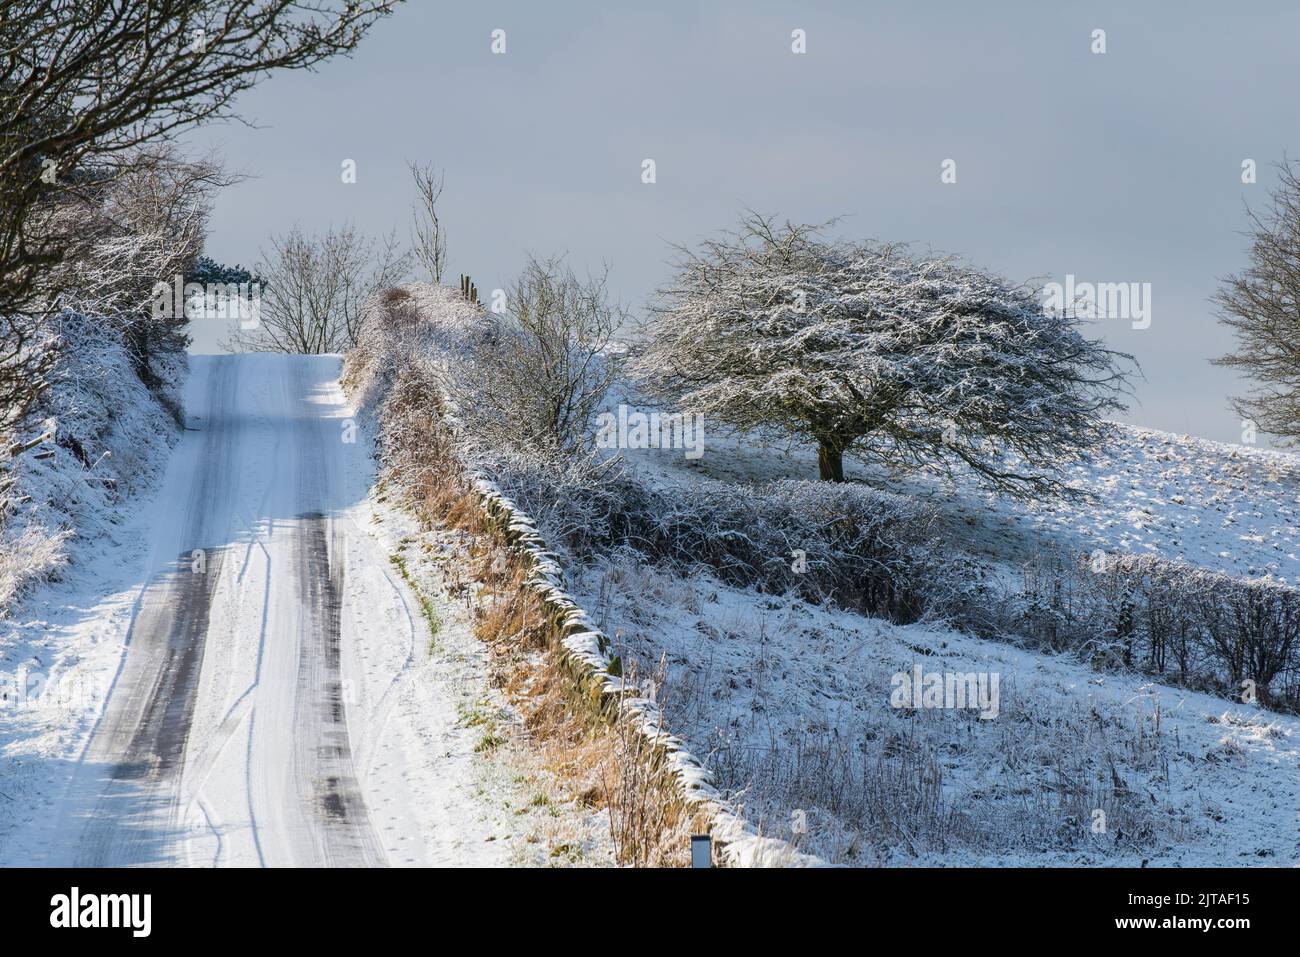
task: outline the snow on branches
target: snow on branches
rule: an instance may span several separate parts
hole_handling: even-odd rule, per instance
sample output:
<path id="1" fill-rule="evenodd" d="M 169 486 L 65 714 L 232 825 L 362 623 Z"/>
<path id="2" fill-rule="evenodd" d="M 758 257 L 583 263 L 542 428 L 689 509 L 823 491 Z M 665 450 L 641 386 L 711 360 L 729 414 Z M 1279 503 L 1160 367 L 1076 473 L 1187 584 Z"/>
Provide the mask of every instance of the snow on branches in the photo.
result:
<path id="1" fill-rule="evenodd" d="M 1090 447 L 1101 438 L 1100 413 L 1121 408 L 1130 359 L 1080 335 L 1075 319 L 1046 313 L 1031 291 L 946 257 L 916 255 L 896 244 L 823 242 L 815 225 L 785 225 L 751 214 L 737 231 L 683 252 L 675 282 L 661 290 L 634 368 L 652 391 L 722 423 L 816 442 L 822 479 L 842 480 L 845 452 L 892 467 L 929 468 L 949 473 L 963 462 L 987 484 L 1003 492 L 1025 495 L 1062 488 L 1053 477 L 1055 464 Z"/>

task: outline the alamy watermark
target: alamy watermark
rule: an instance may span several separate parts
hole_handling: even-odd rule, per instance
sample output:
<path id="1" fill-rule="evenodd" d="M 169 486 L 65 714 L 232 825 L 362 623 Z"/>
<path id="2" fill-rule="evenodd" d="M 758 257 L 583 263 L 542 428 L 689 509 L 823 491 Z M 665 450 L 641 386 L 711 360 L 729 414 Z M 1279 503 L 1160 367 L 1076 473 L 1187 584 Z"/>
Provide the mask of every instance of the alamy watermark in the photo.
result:
<path id="1" fill-rule="evenodd" d="M 92 712 L 104 698 L 102 683 L 99 679 L 76 673 L 64 676 L 54 676 L 20 666 L 15 672 L 0 672 L 0 712 L 13 711 Z"/>
<path id="2" fill-rule="evenodd" d="M 177 276 L 172 283 L 160 281 L 154 285 L 152 311 L 154 319 L 214 319 L 226 321 L 238 320 L 243 330 L 259 328 L 261 287 L 259 282 L 225 283 L 185 283 L 182 277 Z"/>
<path id="3" fill-rule="evenodd" d="M 977 709 L 981 720 L 995 720 L 1000 712 L 1000 674 L 996 672 L 945 673 L 924 671 L 918 663 L 911 672 L 897 672 L 892 677 L 890 703 L 893 708 L 934 709 Z"/>
<path id="4" fill-rule="evenodd" d="M 90 928 L 94 929 L 128 928 L 136 939 L 150 936 L 152 896 L 147 893 L 82 893 L 79 887 L 73 885 L 67 894 L 57 894 L 50 898 L 51 911 L 49 921 L 51 928 L 62 929 Z"/>
<path id="5" fill-rule="evenodd" d="M 620 404 L 616 412 L 602 412 L 597 417 L 596 445 L 601 449 L 667 449 L 684 451 L 685 458 L 693 460 L 701 458 L 704 450 L 704 430 L 703 415 L 699 413 L 671 413 L 630 411 L 627 405 Z"/>
<path id="6" fill-rule="evenodd" d="M 1108 282 L 1104 283 L 1078 282 L 1073 274 L 1066 274 L 1065 283 L 1049 282 L 1043 287 L 1044 309 L 1055 315 L 1065 315 L 1085 319 L 1121 319 L 1130 321 L 1133 329 L 1148 329 L 1151 324 L 1151 282 Z"/>

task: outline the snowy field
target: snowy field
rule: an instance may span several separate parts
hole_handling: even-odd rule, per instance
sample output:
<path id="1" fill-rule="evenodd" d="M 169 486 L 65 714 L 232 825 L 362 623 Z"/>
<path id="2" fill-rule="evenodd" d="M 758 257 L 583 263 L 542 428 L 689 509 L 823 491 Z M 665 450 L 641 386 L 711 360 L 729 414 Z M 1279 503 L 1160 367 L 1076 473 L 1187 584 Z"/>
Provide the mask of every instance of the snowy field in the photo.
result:
<path id="1" fill-rule="evenodd" d="M 614 557 L 578 569 L 576 590 L 608 634 L 615 635 L 643 674 L 662 669 L 662 699 L 673 726 L 761 828 L 831 862 L 855 865 L 975 864 L 1210 866 L 1300 865 L 1300 720 L 1132 676 L 1097 673 L 1078 661 L 968 637 L 940 624 L 903 625 L 721 585 L 707 576 L 683 577 Z M 1066 471 L 1066 480 L 1089 497 L 1079 502 L 1015 502 L 983 492 L 971 480 L 889 475 L 846 461 L 848 479 L 927 501 L 937 509 L 946 538 L 1005 573 L 1040 551 L 1057 548 L 1150 553 L 1241 576 L 1269 575 L 1294 582 L 1300 566 L 1295 517 L 1300 481 L 1296 457 L 1116 425 L 1106 450 Z M 704 478 L 741 483 L 816 478 L 816 455 L 811 449 L 776 447 L 706 431 L 704 456 L 691 460 L 679 449 L 622 450 L 632 469 L 653 484 L 689 496 L 691 483 Z M 973 707 L 894 707 L 895 675 L 915 676 L 998 675 L 1001 708 L 986 719 Z"/>
<path id="2" fill-rule="evenodd" d="M 969 476 L 951 482 L 935 476 L 894 476 L 846 458 L 846 478 L 931 502 L 944 520 L 947 533 L 965 549 L 990 560 L 1021 562 L 1043 548 L 1062 547 L 1077 551 L 1101 550 L 1156 555 L 1239 576 L 1270 576 L 1293 584 L 1300 580 L 1300 457 L 1289 453 L 1261 450 L 1115 424 L 1108 445 L 1090 459 L 1065 466 L 1061 480 L 1088 497 L 1081 500 L 1016 502 L 981 490 Z M 623 450 L 635 467 L 658 482 L 676 484 L 699 476 L 742 483 L 786 478 L 817 479 L 815 449 L 765 445 L 749 437 L 710 432 L 706 422 L 704 455 L 691 461 L 678 450 Z"/>
<path id="3" fill-rule="evenodd" d="M 1072 658 L 1042 655 L 923 624 L 907 626 L 727 587 L 705 577 L 680 578 L 645 567 L 616 564 L 583 568 L 575 592 L 644 675 L 663 665 L 666 675 L 660 695 L 670 723 L 765 834 L 785 838 L 829 862 L 853 865 L 1239 866 L 1300 864 L 1300 720 L 1135 678 L 1097 674 Z M 980 709 L 892 708 L 894 675 L 922 673 L 997 674 L 997 715 L 982 719 Z"/>

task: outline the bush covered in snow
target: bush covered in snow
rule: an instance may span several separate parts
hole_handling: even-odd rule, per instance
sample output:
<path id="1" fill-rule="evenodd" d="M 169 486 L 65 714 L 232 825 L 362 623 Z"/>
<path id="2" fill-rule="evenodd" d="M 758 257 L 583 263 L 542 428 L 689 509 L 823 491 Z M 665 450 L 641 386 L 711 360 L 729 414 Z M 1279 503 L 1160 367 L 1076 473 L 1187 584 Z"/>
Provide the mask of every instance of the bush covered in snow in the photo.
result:
<path id="1" fill-rule="evenodd" d="M 477 341 L 490 334 L 491 320 L 485 311 L 448 288 L 418 282 L 382 291 L 366 301 L 355 346 L 344 356 L 343 381 L 362 408 L 376 409 L 393 383 L 403 374 L 414 374 L 427 382 L 428 387 L 449 396 L 453 395 L 455 363 L 464 362 Z"/>
<path id="2" fill-rule="evenodd" d="M 193 269 L 203 247 L 213 194 L 231 181 L 218 162 L 210 159 L 190 160 L 169 144 L 131 152 L 116 168 L 88 175 L 85 183 L 57 205 L 55 215 L 61 230 L 78 238 L 53 270 L 59 305 L 85 316 L 92 316 L 118 334 L 127 347 L 135 375 L 170 405 L 166 365 L 189 344 L 184 304 L 163 300 Z"/>
<path id="3" fill-rule="evenodd" d="M 15 415 L 0 414 L 0 612 L 6 608 L 26 583 L 48 575 L 69 558 L 68 543 L 96 536 L 126 494 L 140 487 L 155 470 L 181 419 L 180 394 L 188 335 L 183 303 L 162 310 L 162 290 L 169 292 L 194 268 L 204 240 L 212 193 L 229 180 L 213 160 L 188 161 L 170 144 L 124 154 L 112 168 L 83 171 L 77 186 L 47 210 L 47 226 L 69 237 L 62 257 L 48 268 L 51 296 L 32 320 L 49 363 L 36 394 Z"/>
<path id="4" fill-rule="evenodd" d="M 618 373 L 618 358 L 607 349 L 613 335 L 626 315 L 608 299 L 605 274 L 583 280 L 559 259 L 542 260 L 529 257 L 519 277 L 506 288 L 501 314 L 491 314 L 491 331 L 473 346 L 456 378 L 458 405 L 468 431 L 490 448 L 504 447 L 572 465 L 591 455 L 592 421 Z"/>
<path id="5" fill-rule="evenodd" d="M 1002 634 L 1023 635 L 1040 647 L 1079 652 L 1099 667 L 1129 669 L 1280 710 L 1300 711 L 1300 589 L 1265 579 L 1241 578 L 1151 556 L 1097 554 L 1074 557 L 1059 554 L 1043 556 L 1025 566 L 1022 584 L 1005 596 L 997 612 L 984 607 L 985 617 L 974 630 L 987 632 L 991 620 Z"/>
<path id="6" fill-rule="evenodd" d="M 578 481 L 559 480 L 553 471 L 519 462 L 503 462 L 485 469 L 497 485 L 537 519 L 550 543 L 580 560 L 619 551 L 681 570 L 706 569 L 728 584 L 775 594 L 790 593 L 902 622 L 915 621 L 927 612 L 944 555 L 933 540 L 929 513 L 904 499 L 856 486 L 824 487 L 801 481 L 740 488 L 719 482 L 702 483 L 689 489 L 657 489 L 624 472 L 613 471 L 597 481 L 585 475 Z"/>

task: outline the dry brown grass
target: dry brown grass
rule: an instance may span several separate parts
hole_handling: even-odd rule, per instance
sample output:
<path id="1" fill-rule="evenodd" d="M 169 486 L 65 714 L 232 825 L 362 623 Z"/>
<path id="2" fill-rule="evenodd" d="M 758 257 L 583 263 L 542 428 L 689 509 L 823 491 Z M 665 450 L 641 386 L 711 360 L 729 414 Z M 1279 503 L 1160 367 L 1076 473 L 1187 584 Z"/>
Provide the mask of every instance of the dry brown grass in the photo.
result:
<path id="1" fill-rule="evenodd" d="M 481 586 L 474 630 L 492 651 L 493 679 L 524 716 L 524 724 L 547 769 L 561 782 L 568 795 L 586 807 L 607 810 L 616 856 L 621 864 L 655 867 L 688 866 L 691 826 L 704 827 L 685 806 L 663 760 L 630 719 L 610 721 L 584 707 L 556 646 L 556 636 L 537 593 L 527 586 L 527 557 L 481 538 L 475 542 L 472 565 L 474 578 Z"/>
<path id="2" fill-rule="evenodd" d="M 480 496 L 469 482 L 445 422 L 436 387 L 416 365 L 403 362 L 394 374 L 381 414 L 384 477 L 427 527 L 441 527 L 460 533 L 468 560 L 451 568 L 453 596 L 464 598 L 474 618 L 475 635 L 491 649 L 491 678 L 523 716 L 528 737 L 566 797 L 586 807 L 607 810 L 618 862 L 636 866 L 688 866 L 690 833 L 708 830 L 702 812 L 687 806 L 661 752 L 641 734 L 638 725 L 592 691 L 562 653 L 563 628 L 547 610 L 539 593 L 528 584 L 532 558 L 490 520 Z M 360 385 L 374 371 L 377 358 L 358 350 L 346 362 L 344 381 Z M 385 312 L 402 314 L 409 303 L 399 296 L 381 304 Z M 392 315 L 388 321 L 399 326 L 409 320 L 406 315 Z"/>
<path id="3" fill-rule="evenodd" d="M 636 866 L 690 866 L 690 836 L 710 830 L 704 810 L 686 805 L 662 751 L 654 746 L 633 722 L 625 719 L 615 723 L 612 729 L 613 760 L 604 767 L 603 786 L 611 817 L 611 832 L 616 854 L 621 861 Z M 657 672 L 647 680 L 639 681 L 634 662 L 628 669 L 628 677 L 632 685 L 646 689 L 657 695 L 666 678 L 662 661 Z"/>
<path id="4" fill-rule="evenodd" d="M 503 544 L 491 534 L 476 493 L 451 481 L 428 487 L 421 496 L 422 516 L 465 534 L 468 548 L 467 577 L 473 586 L 472 603 L 476 636 L 491 649 L 491 677 L 523 716 L 524 726 L 544 765 L 567 796 L 587 808 L 607 810 L 617 859 L 621 864 L 656 867 L 688 865 L 691 828 L 707 829 L 685 805 L 661 756 L 628 719 L 611 722 L 587 707 L 560 655 L 558 630 L 552 623 L 537 592 L 528 585 L 530 558 L 520 550 Z"/>

